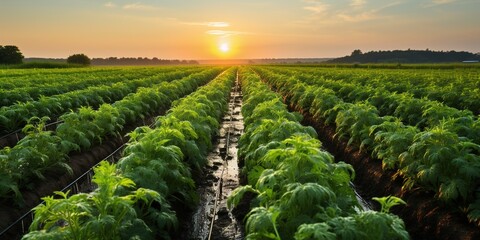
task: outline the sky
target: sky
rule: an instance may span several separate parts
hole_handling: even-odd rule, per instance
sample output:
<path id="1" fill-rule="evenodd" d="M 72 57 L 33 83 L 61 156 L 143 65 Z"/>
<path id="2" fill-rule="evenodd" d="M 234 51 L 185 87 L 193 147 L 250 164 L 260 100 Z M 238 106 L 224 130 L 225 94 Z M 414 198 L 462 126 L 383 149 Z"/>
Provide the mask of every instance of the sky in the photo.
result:
<path id="1" fill-rule="evenodd" d="M 0 45 L 16 45 L 26 57 L 65 58 L 72 54 L 83 53 L 91 57 L 156 57 L 164 59 L 218 59 L 338 57 L 348 55 L 356 48 L 365 52 L 375 50 L 413 49 L 448 50 L 480 52 L 480 0 L 395 0 L 391 1 L 371 0 L 180 0 L 0 0 Z"/>

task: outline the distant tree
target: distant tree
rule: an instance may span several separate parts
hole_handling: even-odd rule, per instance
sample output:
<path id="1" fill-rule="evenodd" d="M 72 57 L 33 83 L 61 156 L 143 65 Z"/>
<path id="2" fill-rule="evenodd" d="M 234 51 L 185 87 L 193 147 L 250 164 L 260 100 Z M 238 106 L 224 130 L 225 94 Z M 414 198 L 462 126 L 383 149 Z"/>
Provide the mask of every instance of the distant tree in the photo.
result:
<path id="1" fill-rule="evenodd" d="M 73 64 L 90 65 L 91 63 L 91 61 L 89 57 L 84 54 L 76 54 L 69 56 L 67 59 L 67 63 Z"/>
<path id="2" fill-rule="evenodd" d="M 357 56 L 362 54 L 362 51 L 359 49 L 357 49 L 353 51 L 351 55 L 352 56 Z"/>
<path id="3" fill-rule="evenodd" d="M 10 45 L 4 46 L 0 46 L 0 64 L 21 64 L 23 61 L 24 56 L 23 55 L 20 51 L 17 46 Z"/>
<path id="4" fill-rule="evenodd" d="M 184 64 L 199 64 L 199 62 L 194 60 L 174 60 L 160 59 L 156 57 L 155 57 L 151 59 L 144 57 L 123 57 L 119 58 L 115 57 L 110 57 L 108 58 L 95 58 L 91 59 L 91 64 L 94 65 L 161 65 Z"/>
<path id="5" fill-rule="evenodd" d="M 453 51 L 433 51 L 428 49 L 426 50 L 414 50 L 411 49 L 407 50 L 379 51 L 372 51 L 363 53 L 359 50 L 354 50 L 351 56 L 347 56 L 330 60 L 326 62 L 341 63 L 441 63 L 469 61 L 475 61 L 480 60 L 480 56 L 469 52 L 459 51 L 461 52 Z"/>

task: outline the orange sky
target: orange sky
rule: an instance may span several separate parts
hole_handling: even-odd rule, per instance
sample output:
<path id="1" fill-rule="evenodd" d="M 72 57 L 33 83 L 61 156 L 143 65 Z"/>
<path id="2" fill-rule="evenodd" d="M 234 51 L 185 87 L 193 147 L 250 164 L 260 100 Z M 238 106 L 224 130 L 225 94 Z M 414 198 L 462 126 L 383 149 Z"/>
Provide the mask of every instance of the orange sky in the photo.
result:
<path id="1" fill-rule="evenodd" d="M 480 31 L 477 18 L 480 0 L 405 0 L 391 1 L 369 0 L 244 0 L 240 1 L 222 0 L 114 0 L 110 1 L 92 0 L 2 0 L 0 11 L 0 45 L 17 45 L 26 57 L 55 57 L 64 58 L 75 53 L 84 53 L 91 57 L 151 57 L 183 59 L 271 58 L 320 57 L 334 57 L 348 55 L 356 48 L 364 51 L 402 49 L 462 50 L 480 53 Z M 229 47 L 226 52 L 220 50 L 221 45 Z"/>

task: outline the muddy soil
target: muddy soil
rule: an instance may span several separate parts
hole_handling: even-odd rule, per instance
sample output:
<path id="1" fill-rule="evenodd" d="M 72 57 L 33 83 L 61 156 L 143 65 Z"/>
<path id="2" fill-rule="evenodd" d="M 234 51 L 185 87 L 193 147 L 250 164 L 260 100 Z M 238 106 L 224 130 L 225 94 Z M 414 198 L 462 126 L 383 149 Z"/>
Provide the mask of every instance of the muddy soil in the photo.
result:
<path id="1" fill-rule="evenodd" d="M 17 142 L 21 139 L 25 137 L 25 134 L 24 134 L 20 132 L 18 132 L 10 134 L 0 137 L 0 148 L 11 147 L 15 146 Z"/>
<path id="2" fill-rule="evenodd" d="M 198 240 L 211 239 L 243 239 L 243 229 L 241 219 L 237 219 L 226 206 L 226 201 L 231 191 L 239 186 L 239 171 L 237 155 L 237 142 L 243 132 L 243 118 L 241 114 L 242 96 L 238 85 L 236 85 L 232 91 L 229 103 L 229 109 L 221 124 L 220 133 L 213 150 L 208 156 L 208 164 L 204 172 L 205 176 L 198 184 L 198 193 L 200 197 L 200 204 L 195 210 L 185 227 L 181 232 L 183 232 L 182 239 L 194 239 Z"/>

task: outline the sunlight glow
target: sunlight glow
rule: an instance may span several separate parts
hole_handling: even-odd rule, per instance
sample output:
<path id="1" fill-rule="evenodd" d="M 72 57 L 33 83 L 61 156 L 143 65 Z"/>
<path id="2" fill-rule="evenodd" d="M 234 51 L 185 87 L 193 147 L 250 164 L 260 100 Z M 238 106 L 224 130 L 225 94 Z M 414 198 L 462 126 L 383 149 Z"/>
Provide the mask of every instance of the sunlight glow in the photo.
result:
<path id="1" fill-rule="evenodd" d="M 219 47 L 220 51 L 225 53 L 229 51 L 229 49 L 230 49 L 228 44 L 226 43 L 222 43 Z"/>

